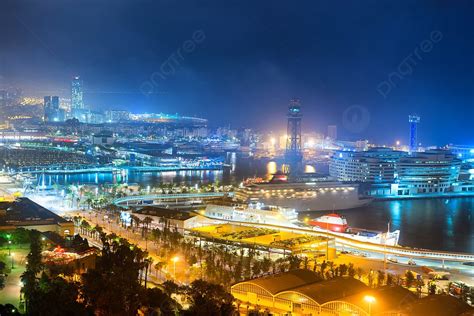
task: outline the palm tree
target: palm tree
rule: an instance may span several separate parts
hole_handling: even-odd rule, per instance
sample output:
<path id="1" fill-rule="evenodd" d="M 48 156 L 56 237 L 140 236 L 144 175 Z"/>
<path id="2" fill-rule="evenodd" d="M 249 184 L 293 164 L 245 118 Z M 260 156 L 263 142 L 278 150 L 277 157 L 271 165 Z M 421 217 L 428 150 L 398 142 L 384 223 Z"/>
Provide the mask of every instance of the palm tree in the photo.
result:
<path id="1" fill-rule="evenodd" d="M 145 289 L 147 287 L 148 271 L 153 262 L 153 258 L 149 257 L 148 257 L 144 260 L 145 268 L 145 276 L 144 285 Z"/>
<path id="2" fill-rule="evenodd" d="M 131 214 L 130 216 L 131 220 L 131 224 L 132 232 L 136 231 L 134 230 L 134 226 L 136 226 L 138 228 L 140 224 L 140 219 L 135 215 Z"/>

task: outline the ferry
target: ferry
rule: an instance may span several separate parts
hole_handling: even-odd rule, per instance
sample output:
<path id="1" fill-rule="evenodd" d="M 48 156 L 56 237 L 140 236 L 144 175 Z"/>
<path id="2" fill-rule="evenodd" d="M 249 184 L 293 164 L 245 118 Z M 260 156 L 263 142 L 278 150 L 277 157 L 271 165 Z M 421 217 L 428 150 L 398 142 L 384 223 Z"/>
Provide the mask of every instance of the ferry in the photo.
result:
<path id="1" fill-rule="evenodd" d="M 399 239 L 400 231 L 396 230 L 390 233 L 389 229 L 385 232 L 372 231 L 364 229 L 350 227 L 347 222 L 346 218 L 336 213 L 331 213 L 314 219 L 308 220 L 307 222 L 314 230 L 323 232 L 328 231 L 334 234 L 359 241 L 367 242 L 384 245 L 397 246 Z"/>
<path id="2" fill-rule="evenodd" d="M 261 202 L 270 205 L 277 205 L 283 207 L 296 209 L 299 211 L 319 211 L 331 209 L 349 209 L 363 206 L 371 202 L 372 198 L 359 196 L 357 184 L 345 183 L 336 180 L 330 177 L 311 174 L 306 174 L 302 177 L 298 178 L 289 179 L 287 175 L 282 173 L 275 173 L 270 181 L 248 181 L 244 183 L 235 192 L 235 200 L 242 203 Z"/>

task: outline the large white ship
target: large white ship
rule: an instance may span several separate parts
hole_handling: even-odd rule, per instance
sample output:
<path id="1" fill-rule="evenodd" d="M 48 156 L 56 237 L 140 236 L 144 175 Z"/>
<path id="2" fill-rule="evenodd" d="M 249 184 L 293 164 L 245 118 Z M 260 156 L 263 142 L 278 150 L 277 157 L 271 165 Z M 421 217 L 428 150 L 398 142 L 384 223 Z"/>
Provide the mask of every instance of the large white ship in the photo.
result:
<path id="1" fill-rule="evenodd" d="M 260 202 L 270 205 L 276 205 L 295 209 L 299 212 L 304 211 L 343 210 L 363 206 L 371 202 L 371 198 L 359 196 L 358 185 L 339 182 L 329 177 L 307 177 L 289 182 L 286 174 L 276 173 L 270 181 L 266 182 L 254 182 L 242 185 L 235 193 L 235 200 L 245 203 Z"/>
<path id="2" fill-rule="evenodd" d="M 282 225 L 282 223 L 288 226 L 292 226 L 296 227 L 295 224 L 298 220 L 298 215 L 295 209 L 272 206 L 261 203 L 239 204 L 226 201 L 215 201 L 206 205 L 205 215 L 209 217 L 224 220 L 258 223 L 265 224 Z"/>

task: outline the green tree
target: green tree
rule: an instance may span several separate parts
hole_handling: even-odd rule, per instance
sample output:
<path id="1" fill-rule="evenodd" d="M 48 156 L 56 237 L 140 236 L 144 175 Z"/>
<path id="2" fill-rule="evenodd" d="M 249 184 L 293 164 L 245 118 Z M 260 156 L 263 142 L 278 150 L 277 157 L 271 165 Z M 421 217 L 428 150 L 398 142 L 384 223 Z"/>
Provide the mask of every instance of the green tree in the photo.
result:
<path id="1" fill-rule="evenodd" d="M 181 309 L 181 306 L 174 301 L 171 297 L 159 288 L 148 288 L 144 290 L 141 310 L 145 309 L 146 315 L 177 315 Z"/>
<path id="2" fill-rule="evenodd" d="M 79 285 L 74 282 L 68 282 L 61 277 L 49 278 L 44 272 L 41 278 L 40 278 L 34 300 L 33 300 L 29 310 L 28 315 L 48 315 L 53 316 L 70 315 L 74 315 L 78 316 L 83 315 L 89 315 L 90 313 L 83 304 L 78 302 L 79 294 Z"/>
<path id="3" fill-rule="evenodd" d="M 103 245 L 101 256 L 98 257 L 95 269 L 90 270 L 82 276 L 82 296 L 88 307 L 89 306 L 94 310 L 96 314 L 107 315 L 136 315 L 140 305 L 140 293 L 142 293 L 139 278 L 139 273 L 145 266 L 146 252 L 130 244 L 125 239 L 113 240 L 102 238 Z M 114 304 L 110 302 L 120 302 L 120 304 Z"/>
<path id="4" fill-rule="evenodd" d="M 222 316 L 233 315 L 235 311 L 233 304 L 233 298 L 231 294 L 225 291 L 225 290 L 222 286 L 201 280 L 194 280 L 190 286 L 185 288 L 184 291 L 190 304 L 189 308 L 185 313 L 185 315 L 201 316 Z"/>
<path id="5" fill-rule="evenodd" d="M 409 288 L 413 286 L 415 281 L 415 277 L 412 271 L 406 271 L 405 275 L 406 287 Z"/>

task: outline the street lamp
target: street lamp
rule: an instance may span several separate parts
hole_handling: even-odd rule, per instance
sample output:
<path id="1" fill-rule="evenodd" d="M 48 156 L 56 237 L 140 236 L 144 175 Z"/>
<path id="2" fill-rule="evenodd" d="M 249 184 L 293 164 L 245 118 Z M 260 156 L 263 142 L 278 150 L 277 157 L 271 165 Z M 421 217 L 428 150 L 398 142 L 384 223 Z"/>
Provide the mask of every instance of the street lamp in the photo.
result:
<path id="1" fill-rule="evenodd" d="M 173 263 L 173 274 L 176 279 L 176 262 L 180 261 L 179 260 L 179 257 L 177 256 L 173 257 L 171 260 Z"/>
<path id="2" fill-rule="evenodd" d="M 11 253 L 11 244 L 12 244 L 11 240 L 8 240 L 8 244 L 10 244 L 8 246 L 9 256 L 13 255 Z"/>
<path id="3" fill-rule="evenodd" d="M 11 253 L 11 268 L 13 271 L 14 267 L 14 253 Z"/>
<path id="4" fill-rule="evenodd" d="M 371 305 L 376 301 L 375 297 L 368 295 L 367 294 L 364 298 L 364 299 L 368 304 L 368 315 L 370 316 L 371 314 Z"/>

